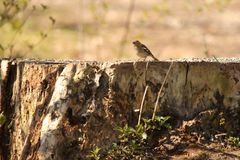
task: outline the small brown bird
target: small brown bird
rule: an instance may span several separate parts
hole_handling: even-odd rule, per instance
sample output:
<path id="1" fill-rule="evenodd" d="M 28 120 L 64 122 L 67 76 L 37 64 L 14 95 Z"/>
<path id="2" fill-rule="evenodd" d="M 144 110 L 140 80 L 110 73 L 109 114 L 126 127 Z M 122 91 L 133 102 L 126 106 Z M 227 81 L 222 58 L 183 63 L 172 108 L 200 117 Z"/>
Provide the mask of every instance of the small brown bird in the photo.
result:
<path id="1" fill-rule="evenodd" d="M 134 41 L 133 43 L 137 51 L 137 55 L 142 58 L 144 58 L 144 60 L 149 56 L 153 58 L 154 60 L 159 61 L 156 57 L 154 57 L 150 50 L 143 44 L 137 40 L 138 41 Z"/>

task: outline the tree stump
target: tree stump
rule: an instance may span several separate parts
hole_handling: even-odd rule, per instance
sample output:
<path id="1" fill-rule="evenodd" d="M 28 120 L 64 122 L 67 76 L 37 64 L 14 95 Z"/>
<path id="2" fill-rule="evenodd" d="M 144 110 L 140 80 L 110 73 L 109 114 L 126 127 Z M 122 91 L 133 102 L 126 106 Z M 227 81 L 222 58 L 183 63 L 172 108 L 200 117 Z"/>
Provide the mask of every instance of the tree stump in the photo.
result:
<path id="1" fill-rule="evenodd" d="M 137 123 L 138 113 L 136 111 L 140 106 L 146 85 L 148 88 L 143 109 L 143 117 L 151 117 L 159 90 L 165 77 L 171 61 L 149 62 L 94 62 L 72 61 L 51 61 L 21 60 L 1 59 L 1 103 L 0 110 L 7 117 L 7 121 L 4 125 L 0 126 L 0 138 L 1 148 L 0 152 L 2 159 L 19 159 L 23 160 L 28 159 L 38 159 L 42 160 L 49 159 L 59 160 L 63 159 L 83 159 L 89 151 L 96 146 L 106 147 L 116 139 L 115 127 L 122 126 L 127 123 L 133 125 Z M 174 60 L 158 104 L 157 114 L 172 116 L 175 120 L 189 120 L 205 111 L 216 109 L 224 109 L 227 113 L 225 118 L 229 118 L 229 122 L 222 127 L 227 131 L 240 132 L 240 122 L 239 118 L 240 114 L 240 59 L 232 59 L 194 59 L 192 60 Z"/>

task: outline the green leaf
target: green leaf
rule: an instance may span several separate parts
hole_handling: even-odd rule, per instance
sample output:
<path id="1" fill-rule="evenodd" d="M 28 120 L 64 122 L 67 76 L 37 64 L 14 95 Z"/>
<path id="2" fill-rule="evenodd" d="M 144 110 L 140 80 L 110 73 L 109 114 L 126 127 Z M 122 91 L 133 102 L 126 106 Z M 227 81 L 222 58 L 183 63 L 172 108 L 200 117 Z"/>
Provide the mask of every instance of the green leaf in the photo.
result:
<path id="1" fill-rule="evenodd" d="M 160 5 L 156 5 L 156 3 L 152 8 L 154 11 L 159 12 L 161 11 L 161 9 Z"/>
<path id="2" fill-rule="evenodd" d="M 111 145 L 112 149 L 116 149 L 118 147 L 117 143 L 112 143 L 112 147 Z"/>
<path id="3" fill-rule="evenodd" d="M 48 8 L 48 6 L 44 4 L 40 4 L 40 6 L 41 6 L 43 10 L 47 10 Z"/>
<path id="4" fill-rule="evenodd" d="M 95 12 L 97 9 L 97 8 L 96 4 L 92 3 L 91 2 L 88 6 L 88 8 L 91 12 Z"/>
<path id="5" fill-rule="evenodd" d="M 87 157 L 92 158 L 96 160 L 99 160 L 100 158 L 100 152 L 101 148 L 97 147 L 96 148 L 92 150 L 89 154 L 88 156 L 87 154 Z"/>
<path id="6" fill-rule="evenodd" d="M 6 121 L 6 116 L 4 115 L 2 114 L 4 113 L 0 113 L 0 125 L 3 125 Z"/>
<path id="7" fill-rule="evenodd" d="M 53 26 L 56 22 L 56 21 L 51 15 L 49 18 Z"/>
<path id="8" fill-rule="evenodd" d="M 5 50 L 2 44 L 0 44 L 0 50 L 4 51 Z"/>
<path id="9" fill-rule="evenodd" d="M 28 3 L 28 0 L 18 0 L 17 2 L 19 6 L 21 9 L 26 7 Z"/>
<path id="10" fill-rule="evenodd" d="M 22 25 L 22 21 L 19 19 L 15 19 L 11 21 L 11 27 L 16 30 L 21 28 Z"/>
<path id="11" fill-rule="evenodd" d="M 109 6 L 107 2 L 104 2 L 103 1 L 102 6 L 104 10 L 108 10 L 109 8 Z"/>
<path id="12" fill-rule="evenodd" d="M 134 128 L 130 127 L 129 126 L 128 131 L 129 134 L 136 133 L 136 130 Z"/>
<path id="13" fill-rule="evenodd" d="M 147 139 L 148 136 L 147 135 L 145 131 L 143 134 L 142 132 L 142 138 L 143 140 Z"/>
<path id="14" fill-rule="evenodd" d="M 43 32 L 40 32 L 41 38 L 44 39 L 47 37 L 47 34 Z"/>

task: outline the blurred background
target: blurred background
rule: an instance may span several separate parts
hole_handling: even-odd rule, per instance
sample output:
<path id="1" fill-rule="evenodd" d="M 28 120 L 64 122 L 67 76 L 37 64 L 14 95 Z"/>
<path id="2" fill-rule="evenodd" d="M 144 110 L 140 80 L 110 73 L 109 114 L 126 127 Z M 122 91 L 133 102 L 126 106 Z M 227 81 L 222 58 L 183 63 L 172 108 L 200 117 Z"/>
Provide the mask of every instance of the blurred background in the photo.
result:
<path id="1" fill-rule="evenodd" d="M 0 0 L 0 57 L 16 57 L 50 59 L 68 59 L 112 61 L 119 60 L 139 60 L 133 46 L 131 41 L 139 40 L 147 46 L 157 58 L 162 59 L 177 58 L 200 57 L 240 57 L 240 0 L 68 0 L 7 0 Z"/>

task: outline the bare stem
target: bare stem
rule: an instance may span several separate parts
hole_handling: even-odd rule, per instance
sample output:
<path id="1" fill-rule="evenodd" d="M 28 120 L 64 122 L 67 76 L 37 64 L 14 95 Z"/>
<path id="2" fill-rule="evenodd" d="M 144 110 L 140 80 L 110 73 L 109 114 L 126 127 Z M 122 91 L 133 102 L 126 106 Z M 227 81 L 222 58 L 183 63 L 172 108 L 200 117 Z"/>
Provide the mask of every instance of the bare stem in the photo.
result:
<path id="1" fill-rule="evenodd" d="M 138 119 L 138 125 L 140 125 L 141 117 L 144 103 L 145 98 L 147 91 L 147 90 L 149 86 L 147 85 L 145 88 L 145 89 L 142 100 L 140 108 L 140 111 Z"/>
<path id="2" fill-rule="evenodd" d="M 160 98 L 161 93 L 167 78 L 172 67 L 173 63 L 173 61 L 172 61 L 169 67 L 164 79 L 160 89 L 158 93 L 157 98 L 155 104 L 154 111 L 152 116 L 152 120 L 154 120 L 157 108 L 158 103 Z"/>
<path id="3" fill-rule="evenodd" d="M 143 96 L 141 104 L 140 109 L 138 120 L 138 125 L 140 125 L 140 124 L 142 113 L 144 103 L 147 91 L 147 90 L 149 86 L 146 84 L 145 90 Z M 144 73 L 145 77 L 145 81 L 146 83 L 147 72 L 149 61 L 147 61 L 145 69 L 145 75 Z"/>

